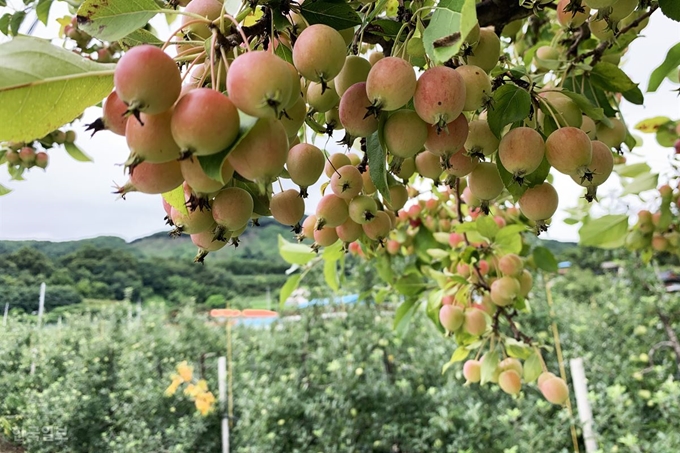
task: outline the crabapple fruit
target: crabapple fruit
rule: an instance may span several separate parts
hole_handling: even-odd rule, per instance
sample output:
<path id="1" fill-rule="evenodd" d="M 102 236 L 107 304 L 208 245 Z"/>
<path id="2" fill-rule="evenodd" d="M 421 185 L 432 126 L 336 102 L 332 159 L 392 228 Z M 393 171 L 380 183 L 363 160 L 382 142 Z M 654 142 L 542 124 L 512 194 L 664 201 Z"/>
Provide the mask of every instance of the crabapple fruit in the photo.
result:
<path id="1" fill-rule="evenodd" d="M 452 305 L 442 305 L 439 312 L 439 319 L 441 324 L 446 330 L 450 332 L 454 332 L 458 330 L 463 324 L 465 320 L 465 315 L 462 308 L 458 306 Z"/>
<path id="2" fill-rule="evenodd" d="M 172 136 L 183 151 L 200 156 L 214 154 L 224 150 L 234 142 L 239 132 L 240 121 L 237 109 L 228 97 L 215 90 L 206 88 L 196 88 L 180 98 L 173 110 L 171 124 Z"/>
<path id="3" fill-rule="evenodd" d="M 404 106 L 413 97 L 416 90 L 416 76 L 412 65 L 404 59 L 397 57 L 385 57 L 372 66 L 366 80 L 366 93 L 370 103 L 369 112 L 376 114 L 381 111 L 391 111 L 396 110 Z"/>
<path id="4" fill-rule="evenodd" d="M 419 117 L 417 113 L 411 110 L 398 110 L 388 117 L 384 125 L 384 139 L 387 150 L 393 155 L 403 159 L 413 157 L 422 149 L 428 135 L 428 125 Z"/>
<path id="5" fill-rule="evenodd" d="M 169 110 L 178 98 L 181 90 L 181 75 L 175 61 L 158 47 L 146 44 L 133 47 L 126 52 L 117 63 L 114 73 L 114 84 L 117 95 L 128 107 L 128 111 L 135 114 L 141 112 L 151 115 L 155 115 Z"/>
<path id="6" fill-rule="evenodd" d="M 499 144 L 498 153 L 498 157 L 506 170 L 512 174 L 514 179 L 518 184 L 522 184 L 525 176 L 535 171 L 540 165 L 545 155 L 545 143 L 541 135 L 534 129 L 527 127 L 519 127 L 511 130 L 503 136 Z"/>
<path id="7" fill-rule="evenodd" d="M 294 189 L 288 189 L 272 196 L 270 202 L 270 209 L 272 215 L 280 224 L 294 226 L 301 220 L 304 215 L 305 205 L 304 200 L 300 197 L 298 192 Z"/>
<path id="8" fill-rule="evenodd" d="M 491 81 L 487 73 L 480 67 L 472 65 L 463 65 L 455 69 L 462 76 L 466 89 L 465 103 L 463 109 L 465 111 L 476 111 L 488 102 L 492 92 Z"/>
<path id="9" fill-rule="evenodd" d="M 457 118 L 462 113 L 466 98 L 466 89 L 463 77 L 455 70 L 445 66 L 435 66 L 427 69 L 418 79 L 413 97 L 413 104 L 418 115 L 427 123 L 435 126 L 439 132 L 446 130 L 446 125 Z"/>
<path id="10" fill-rule="evenodd" d="M 591 173 L 588 167 L 592 160 L 592 144 L 586 133 L 576 127 L 563 127 L 552 132 L 545 142 L 546 157 L 551 166 L 561 173 L 569 175 L 577 174 L 579 176 L 583 176 Z"/>
<path id="11" fill-rule="evenodd" d="M 308 80 L 325 84 L 338 75 L 344 66 L 347 46 L 341 34 L 336 30 L 326 25 L 320 24 L 314 24 L 304 29 L 298 36 L 293 47 L 293 63 L 300 74 Z"/>
<path id="12" fill-rule="evenodd" d="M 292 98 L 291 93 L 298 90 L 298 86 L 293 86 L 289 69 L 286 62 L 274 54 L 266 51 L 251 51 L 238 56 L 231 64 L 227 73 L 227 89 L 229 98 L 238 109 L 249 115 L 261 118 L 277 118 L 281 111 Z"/>
<path id="13" fill-rule="evenodd" d="M 480 29 L 479 39 L 477 43 L 473 48 L 473 54 L 467 57 L 468 64 L 474 65 L 479 67 L 488 73 L 497 65 L 501 52 L 500 40 L 492 28 L 485 27 Z"/>

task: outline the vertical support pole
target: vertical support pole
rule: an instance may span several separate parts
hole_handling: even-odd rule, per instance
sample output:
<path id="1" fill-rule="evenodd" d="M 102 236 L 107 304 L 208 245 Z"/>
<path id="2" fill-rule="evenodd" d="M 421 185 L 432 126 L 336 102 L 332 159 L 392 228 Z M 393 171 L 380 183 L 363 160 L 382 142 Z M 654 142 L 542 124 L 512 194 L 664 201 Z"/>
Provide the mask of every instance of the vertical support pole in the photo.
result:
<path id="1" fill-rule="evenodd" d="M 4 311 L 3 322 L 3 326 L 6 326 L 7 324 L 8 315 L 9 303 L 6 303 L 5 306 Z"/>
<path id="2" fill-rule="evenodd" d="M 38 327 L 40 330 L 42 323 L 42 319 L 44 312 L 45 293 L 46 291 L 46 284 L 43 282 L 40 287 L 39 305 L 38 316 Z"/>
<path id="3" fill-rule="evenodd" d="M 218 375 L 219 397 L 219 406 L 222 413 L 221 427 L 222 439 L 222 453 L 229 453 L 230 449 L 229 444 L 229 421 L 227 411 L 227 405 L 228 401 L 227 394 L 227 357 L 218 357 Z"/>
<path id="4" fill-rule="evenodd" d="M 570 361 L 572 380 L 574 388 L 580 422 L 582 426 L 583 436 L 587 453 L 593 453 L 598 450 L 596 435 L 593 426 L 593 417 L 588 396 L 587 383 L 584 369 L 583 358 L 577 358 Z"/>

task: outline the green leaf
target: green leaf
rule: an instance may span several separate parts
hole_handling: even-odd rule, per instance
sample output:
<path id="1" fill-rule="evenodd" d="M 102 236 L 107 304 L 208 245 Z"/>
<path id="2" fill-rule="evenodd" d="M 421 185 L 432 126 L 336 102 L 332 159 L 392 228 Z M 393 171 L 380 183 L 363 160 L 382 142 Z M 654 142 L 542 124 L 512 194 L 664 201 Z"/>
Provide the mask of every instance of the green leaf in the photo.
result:
<path id="1" fill-rule="evenodd" d="M 542 364 L 539 356 L 534 349 L 534 351 L 531 354 L 525 361 L 523 367 L 523 378 L 524 382 L 528 383 L 532 382 L 538 378 L 543 371 Z"/>
<path id="2" fill-rule="evenodd" d="M 344 255 L 343 245 L 342 241 L 337 241 L 332 245 L 324 248 L 322 254 L 322 258 L 326 261 L 337 261 L 341 259 Z"/>
<path id="3" fill-rule="evenodd" d="M 12 190 L 12 189 L 7 188 L 0 184 L 0 196 L 6 195 L 13 191 Z"/>
<path id="4" fill-rule="evenodd" d="M 676 131 L 676 127 L 675 122 L 671 121 L 660 126 L 656 132 L 656 140 L 661 146 L 666 147 L 673 147 L 678 138 L 678 132 Z"/>
<path id="5" fill-rule="evenodd" d="M 626 91 L 622 93 L 623 97 L 630 102 L 636 105 L 644 105 L 644 96 L 642 92 L 638 86 L 630 90 Z"/>
<path id="6" fill-rule="evenodd" d="M 501 228 L 496 235 L 494 243 L 494 247 L 504 254 L 511 253 L 519 254 L 522 250 L 522 238 L 521 233 L 529 230 L 525 225 L 508 225 L 508 226 Z"/>
<path id="7" fill-rule="evenodd" d="M 384 149 L 381 145 L 378 135 L 378 131 L 366 138 L 366 145 L 369 169 L 369 173 L 372 181 L 378 190 L 389 203 L 390 200 L 389 187 L 388 187 L 386 167 L 386 154 Z M 382 129 L 382 120 L 379 129 Z"/>
<path id="8" fill-rule="evenodd" d="M 653 189 L 657 187 L 658 181 L 658 174 L 652 173 L 646 173 L 637 177 L 632 181 L 626 185 L 624 190 L 622 196 L 630 194 L 638 194 L 644 191 Z"/>
<path id="9" fill-rule="evenodd" d="M 280 234 L 278 237 L 279 253 L 284 260 L 290 264 L 304 265 L 316 257 L 316 253 L 311 250 L 309 246 L 302 244 L 292 243 L 285 240 Z"/>
<path id="10" fill-rule="evenodd" d="M 341 30 L 353 27 L 362 24 L 361 18 L 353 8 L 345 0 L 318 0 L 316 1 L 307 1 L 300 6 L 301 13 L 304 18 L 310 25 L 317 24 L 322 24 L 327 25 L 337 30 Z"/>
<path id="11" fill-rule="evenodd" d="M 647 92 L 655 92 L 659 87 L 663 81 L 668 75 L 673 70 L 677 71 L 678 66 L 680 66 L 680 43 L 677 43 L 669 50 L 662 64 L 653 71 L 650 77 Z"/>
<path id="12" fill-rule="evenodd" d="M 240 125 L 238 135 L 235 141 L 226 149 L 216 154 L 205 156 L 199 156 L 198 159 L 203 170 L 208 177 L 220 182 L 224 182 L 222 178 L 222 168 L 224 161 L 230 152 L 247 136 L 256 125 L 258 121 L 258 118 L 252 117 L 240 111 L 239 112 Z"/>
<path id="13" fill-rule="evenodd" d="M 484 215 L 477 218 L 475 222 L 477 225 L 477 231 L 484 237 L 490 240 L 494 239 L 499 230 L 498 224 L 495 222 L 491 216 Z"/>
<path id="14" fill-rule="evenodd" d="M 367 28 L 373 35 L 388 37 L 394 39 L 397 35 L 401 27 L 400 23 L 394 20 L 384 19 L 378 19 L 371 22 Z M 400 40 L 401 42 L 406 37 L 406 33 L 402 33 Z"/>
<path id="15" fill-rule="evenodd" d="M 639 176 L 643 174 L 647 174 L 651 172 L 651 168 L 648 164 L 644 163 L 635 163 L 637 164 L 622 165 L 618 165 L 614 167 L 614 171 L 621 177 L 629 177 L 633 178 Z"/>
<path id="16" fill-rule="evenodd" d="M 588 222 L 579 229 L 579 234 L 580 238 L 579 243 L 582 246 L 591 246 L 603 248 L 616 248 L 623 245 L 628 231 L 628 215 L 607 215 L 602 217 Z"/>
<path id="17" fill-rule="evenodd" d="M 423 42 L 426 53 L 435 63 L 441 64 L 450 59 L 458 53 L 463 43 L 465 38 L 477 23 L 475 0 L 440 0 L 428 25 L 423 32 Z"/>
<path id="18" fill-rule="evenodd" d="M 12 16 L 10 13 L 6 13 L 1 17 L 0 18 L 0 33 L 7 35 L 9 34 L 9 27 Z"/>
<path id="19" fill-rule="evenodd" d="M 293 292 L 297 288 L 302 277 L 302 274 L 292 274 L 287 280 L 283 286 L 280 290 L 279 297 L 279 306 L 281 310 L 284 306 L 286 301 L 290 296 Z"/>
<path id="20" fill-rule="evenodd" d="M 149 31 L 144 29 L 138 29 L 119 40 L 119 42 L 124 49 L 128 49 L 138 45 L 147 44 L 156 46 L 160 47 L 165 43 L 155 35 Z"/>
<path id="21" fill-rule="evenodd" d="M 533 252 L 534 261 L 537 267 L 547 272 L 557 272 L 558 268 L 558 263 L 551 251 L 545 247 L 540 246 L 535 248 Z"/>
<path id="22" fill-rule="evenodd" d="M 414 310 L 412 310 L 415 306 L 417 299 L 410 298 L 412 299 L 407 299 L 400 304 L 396 311 L 393 326 L 394 330 L 402 330 L 405 326 L 410 321 L 412 314 Z"/>
<path id="23" fill-rule="evenodd" d="M 496 164 L 502 181 L 504 185 L 509 192 L 513 197 L 516 202 L 524 193 L 528 189 L 528 185 L 523 184 L 519 185 L 515 180 L 513 174 L 508 171 L 503 165 L 500 159 L 496 159 Z M 545 120 L 549 119 L 547 116 Z"/>
<path id="24" fill-rule="evenodd" d="M 409 274 L 403 276 L 399 278 L 393 286 L 396 291 L 406 296 L 415 296 L 421 293 L 426 289 L 426 285 L 421 278 L 414 274 Z"/>
<path id="25" fill-rule="evenodd" d="M 32 37 L 20 36 L 0 45 L 0 141 L 8 141 L 27 142 L 43 136 L 78 117 L 87 107 L 97 104 L 110 93 L 113 87 L 113 65 L 104 65 L 82 58 L 70 51 L 53 45 L 47 41 Z"/>
<path id="26" fill-rule="evenodd" d="M 26 16 L 26 11 L 18 11 L 11 17 L 10 24 L 10 28 L 12 35 L 17 36 L 20 28 Z"/>
<path id="27" fill-rule="evenodd" d="M 670 209 L 671 198 L 666 198 L 668 199 L 663 199 L 660 208 L 660 212 L 661 214 L 658 221 L 657 226 L 658 231 L 665 231 L 671 224 L 673 219 L 673 215 Z"/>
<path id="28" fill-rule="evenodd" d="M 391 265 L 390 257 L 386 254 L 377 259 L 375 266 L 379 277 L 385 282 L 391 285 L 393 283 L 395 275 Z"/>
<path id="29" fill-rule="evenodd" d="M 680 3 L 676 0 L 657 0 L 662 12 L 669 18 L 675 21 L 680 22 Z"/>
<path id="30" fill-rule="evenodd" d="M 50 10 L 53 0 L 39 0 L 36 6 L 36 13 L 37 17 L 43 24 L 47 25 Z"/>
<path id="31" fill-rule="evenodd" d="M 152 0 L 85 0 L 77 11 L 77 20 L 79 28 L 96 38 L 105 41 L 117 41 L 144 26 L 161 10 L 160 6 Z"/>
<path id="32" fill-rule="evenodd" d="M 525 360 L 531 356 L 533 349 L 528 345 L 524 343 L 518 341 L 512 338 L 507 338 L 504 343 L 505 349 L 508 355 L 508 356 Z"/>
<path id="33" fill-rule="evenodd" d="M 565 89 L 559 92 L 568 97 L 575 102 L 582 112 L 584 114 L 589 117 L 595 121 L 599 121 L 605 119 L 604 110 L 598 107 L 590 100 L 585 96 Z"/>
<path id="34" fill-rule="evenodd" d="M 185 201 L 185 196 L 184 189 L 183 185 L 181 185 L 171 191 L 162 194 L 162 196 L 168 204 L 178 211 L 183 215 L 189 215 L 188 210 Z"/>
<path id="35" fill-rule="evenodd" d="M 500 360 L 498 351 L 493 351 L 485 354 L 482 362 L 481 371 L 481 378 L 480 385 L 484 385 L 485 383 L 490 381 L 493 377 L 499 365 Z"/>
<path id="36" fill-rule="evenodd" d="M 638 146 L 642 146 L 642 139 L 636 136 L 633 136 L 630 132 L 626 131 L 626 137 L 623 143 L 630 150 Z"/>
<path id="37" fill-rule="evenodd" d="M 426 250 L 426 253 L 436 260 L 441 260 L 449 258 L 449 252 L 438 248 L 433 248 L 435 249 L 430 249 Z"/>
<path id="38" fill-rule="evenodd" d="M 509 82 L 496 90 L 493 95 L 491 107 L 488 112 L 488 123 L 491 130 L 499 139 L 503 127 L 514 122 L 522 120 L 529 115 L 531 106 L 531 98 L 528 92 Z"/>
<path id="39" fill-rule="evenodd" d="M 280 44 L 275 48 L 275 54 L 281 58 L 282 59 L 292 64 L 293 64 L 292 50 L 288 47 L 286 45 Z"/>
<path id="40" fill-rule="evenodd" d="M 571 90 L 573 92 L 577 92 L 583 95 L 591 101 L 596 106 L 603 109 L 604 115 L 606 117 L 613 117 L 616 115 L 616 111 L 611 105 L 605 92 L 592 84 L 590 78 L 583 75 L 567 78 L 564 83 L 564 88 Z"/>
<path id="41" fill-rule="evenodd" d="M 455 363 L 460 362 L 464 360 L 469 356 L 470 352 L 467 348 L 462 347 L 458 347 L 453 353 L 449 362 L 444 365 L 442 369 L 442 375 Z"/>
<path id="42" fill-rule="evenodd" d="M 328 286 L 335 292 L 339 291 L 339 279 L 337 271 L 337 262 L 333 260 L 325 260 L 324 263 L 324 267 L 323 271 L 325 280 Z"/>
<path id="43" fill-rule="evenodd" d="M 269 208 L 270 199 L 267 193 L 271 193 L 271 186 L 263 191 L 261 187 L 256 183 L 235 178 L 232 180 L 232 184 L 247 191 L 252 196 L 254 204 L 253 212 L 258 215 L 263 216 L 271 216 L 271 212 Z"/>
<path id="44" fill-rule="evenodd" d="M 64 146 L 68 154 L 75 160 L 81 162 L 91 162 L 93 158 L 91 158 L 81 150 L 73 143 L 64 143 Z"/>
<path id="45" fill-rule="evenodd" d="M 640 131 L 644 133 L 651 133 L 655 132 L 662 126 L 672 121 L 670 118 L 663 116 L 659 116 L 650 118 L 643 120 L 639 122 L 635 125 L 635 129 Z"/>
<path id="46" fill-rule="evenodd" d="M 621 93 L 626 99 L 635 104 L 641 105 L 644 100 L 642 93 L 639 88 L 618 66 L 607 62 L 598 62 L 592 70 L 590 76 L 593 85 L 598 87 L 604 90 L 616 93 Z"/>

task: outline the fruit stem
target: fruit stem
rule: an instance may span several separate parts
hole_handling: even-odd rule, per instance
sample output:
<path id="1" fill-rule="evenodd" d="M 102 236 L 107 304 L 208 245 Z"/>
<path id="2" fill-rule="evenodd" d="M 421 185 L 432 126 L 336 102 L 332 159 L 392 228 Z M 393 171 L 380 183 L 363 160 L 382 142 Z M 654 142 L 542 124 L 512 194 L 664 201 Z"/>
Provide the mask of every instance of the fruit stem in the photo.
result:
<path id="1" fill-rule="evenodd" d="M 187 76 L 191 73 L 191 69 L 197 64 L 199 60 L 205 57 L 206 52 L 202 51 L 190 64 L 185 73 L 182 77 L 182 82 L 184 82 Z M 213 78 L 212 83 L 214 83 L 214 79 Z M 205 73 L 204 76 L 205 78 Z"/>
<path id="2" fill-rule="evenodd" d="M 394 40 L 395 43 L 399 43 L 399 39 L 402 32 L 407 28 L 409 24 L 408 23 L 404 23 L 401 27 L 396 36 Z M 392 48 L 391 56 L 396 56 L 397 54 L 397 45 Z M 405 43 L 404 46 L 405 48 Z"/>
<path id="3" fill-rule="evenodd" d="M 198 14 L 193 13 L 182 10 L 165 9 L 161 9 L 157 12 L 170 15 L 181 15 L 205 22 L 209 22 L 206 18 Z"/>
<path id="4" fill-rule="evenodd" d="M 541 366 L 544 372 L 548 372 L 548 369 L 543 358 L 539 348 L 536 346 L 533 347 L 534 351 L 540 360 Z"/>
<path id="5" fill-rule="evenodd" d="M 225 13 L 219 18 L 212 22 L 213 25 L 218 26 L 222 29 L 223 25 L 224 18 L 229 19 L 234 25 L 239 34 L 240 34 L 247 51 L 250 52 L 251 50 L 248 39 L 245 34 L 243 30 L 239 25 L 239 21 L 237 21 L 234 17 L 230 15 Z M 223 11 L 225 6 L 223 5 Z"/>
<path id="6" fill-rule="evenodd" d="M 242 22 L 245 18 L 253 12 L 253 9 L 249 6 L 239 12 L 235 18 L 235 19 L 238 23 Z"/>
<path id="7" fill-rule="evenodd" d="M 567 125 L 567 123 L 563 116 L 562 115 L 562 119 L 563 123 L 560 123 L 555 114 L 556 111 L 553 111 L 553 108 L 550 103 L 546 100 L 538 96 L 539 100 L 539 103 L 543 103 L 550 114 L 550 115 L 555 122 L 556 125 L 558 129 L 565 126 L 562 125 L 562 124 Z"/>
<path id="8" fill-rule="evenodd" d="M 169 36 L 163 45 L 161 50 L 165 50 L 171 42 L 173 38 L 177 37 L 184 28 L 194 24 L 199 23 L 209 24 L 211 22 L 204 17 L 198 16 L 199 18 L 194 19 L 183 24 L 172 32 L 171 32 Z M 176 42 L 179 43 L 181 42 Z"/>

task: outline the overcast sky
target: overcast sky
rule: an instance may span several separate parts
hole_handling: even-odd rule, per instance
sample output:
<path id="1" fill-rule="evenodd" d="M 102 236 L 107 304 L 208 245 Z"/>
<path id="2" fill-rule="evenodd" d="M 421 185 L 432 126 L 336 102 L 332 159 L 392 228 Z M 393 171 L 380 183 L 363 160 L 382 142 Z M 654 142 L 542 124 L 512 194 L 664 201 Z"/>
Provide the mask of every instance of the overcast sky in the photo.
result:
<path id="1" fill-rule="evenodd" d="M 25 174 L 26 181 L 11 181 L 2 166 L 0 174 L 0 184 L 13 189 L 12 193 L 0 198 L 0 239 L 9 240 L 29 239 L 52 240 L 70 240 L 109 235 L 131 240 L 160 231 L 168 231 L 163 221 L 164 213 L 161 206 L 161 197 L 132 193 L 123 200 L 114 195 L 114 183 L 124 184 L 127 179 L 120 164 L 126 160 L 128 151 L 124 138 L 103 131 L 91 138 L 84 131 L 84 125 L 99 116 L 100 109 L 88 109 L 83 121 L 75 124 L 74 128 L 78 134 L 77 144 L 94 159 L 94 163 L 78 163 L 58 149 L 50 153 L 50 164 L 46 172 L 36 167 Z M 634 41 L 627 55 L 624 69 L 645 92 L 650 72 L 663 61 L 667 51 L 680 37 L 679 26 L 656 12 L 645 32 L 646 38 Z M 624 117 L 631 128 L 640 120 L 654 116 L 664 115 L 675 119 L 680 117 L 680 106 L 677 95 L 670 91 L 674 86 L 666 81 L 655 94 L 646 94 L 645 106 L 634 106 L 624 101 L 622 108 Z M 656 170 L 666 169 L 669 151 L 656 145 L 652 135 L 644 136 L 644 146 L 637 153 L 652 161 Z M 556 186 L 560 194 L 560 208 L 573 206 L 582 193 L 569 178 L 556 175 Z M 559 224 L 564 213 L 558 213 L 546 237 L 563 240 L 577 240 L 577 228 Z M 607 203 L 616 197 L 618 183 L 613 179 L 600 193 Z M 310 190 L 312 198 L 306 209 L 313 211 L 314 198 L 318 198 L 318 190 Z M 629 162 L 635 161 L 635 156 L 629 156 Z"/>

